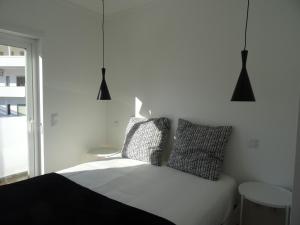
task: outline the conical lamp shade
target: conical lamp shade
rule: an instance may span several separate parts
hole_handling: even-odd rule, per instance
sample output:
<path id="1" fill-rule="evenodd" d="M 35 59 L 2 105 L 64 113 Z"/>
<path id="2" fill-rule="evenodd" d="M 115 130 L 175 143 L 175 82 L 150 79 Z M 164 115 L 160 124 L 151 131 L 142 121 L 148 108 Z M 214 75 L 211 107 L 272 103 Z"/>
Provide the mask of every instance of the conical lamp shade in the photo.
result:
<path id="1" fill-rule="evenodd" d="M 255 102 L 255 98 L 248 75 L 246 67 L 246 64 L 248 52 L 247 50 L 244 50 L 241 52 L 242 56 L 242 69 L 238 80 L 232 96 L 231 101 L 240 101 L 251 102 Z"/>
<path id="2" fill-rule="evenodd" d="M 111 100 L 111 97 L 106 83 L 105 76 L 106 69 L 104 68 L 102 68 L 102 81 L 100 87 L 99 94 L 98 92 L 97 100 Z"/>

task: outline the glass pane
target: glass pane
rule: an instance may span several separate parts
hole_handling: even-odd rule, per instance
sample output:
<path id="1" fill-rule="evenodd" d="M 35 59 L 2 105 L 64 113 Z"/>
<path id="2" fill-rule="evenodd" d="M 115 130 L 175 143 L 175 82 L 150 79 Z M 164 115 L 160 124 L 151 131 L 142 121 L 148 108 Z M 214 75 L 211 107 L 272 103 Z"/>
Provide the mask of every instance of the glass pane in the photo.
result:
<path id="1" fill-rule="evenodd" d="M 9 54 L 9 50 L 8 46 L 6 46 L 0 45 L 0 56 L 8 56 Z"/>
<path id="2" fill-rule="evenodd" d="M 24 49 L 14 47 L 10 47 L 10 55 L 13 56 L 24 56 L 25 54 Z"/>
<path id="3" fill-rule="evenodd" d="M 4 179 L 6 183 L 14 182 L 15 179 L 8 182 L 10 177 L 18 178 L 26 177 L 29 169 L 28 160 L 28 138 L 26 102 L 26 81 L 25 77 L 26 73 L 26 50 L 10 46 L 6 46 L 0 45 L 0 181 Z"/>
<path id="4" fill-rule="evenodd" d="M 7 116 L 7 105 L 0 105 L 0 117 L 2 117 Z"/>
<path id="5" fill-rule="evenodd" d="M 18 105 L 18 110 L 17 108 L 18 116 L 26 116 L 27 108 L 26 110 L 26 105 Z"/>
<path id="6" fill-rule="evenodd" d="M 17 86 L 25 86 L 25 76 L 18 76 L 17 79 Z"/>

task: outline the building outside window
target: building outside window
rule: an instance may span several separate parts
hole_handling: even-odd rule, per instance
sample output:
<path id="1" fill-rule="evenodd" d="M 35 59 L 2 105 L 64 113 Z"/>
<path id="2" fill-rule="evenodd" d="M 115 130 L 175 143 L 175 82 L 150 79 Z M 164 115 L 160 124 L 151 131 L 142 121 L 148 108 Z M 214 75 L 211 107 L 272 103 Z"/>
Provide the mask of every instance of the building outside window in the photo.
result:
<path id="1" fill-rule="evenodd" d="M 8 76 L 6 76 L 6 86 L 9 87 L 10 85 L 10 77 Z"/>
<path id="2" fill-rule="evenodd" d="M 25 86 L 25 77 L 23 76 L 17 76 L 16 81 L 16 85 L 19 86 Z"/>
<path id="3" fill-rule="evenodd" d="M 26 53 L 24 49 L 11 46 L 0 45 L 0 108 L 0 122 L 5 120 L 5 117 L 19 117 L 26 116 L 27 113 L 25 88 L 26 84 L 25 75 L 25 57 Z M 10 118 L 11 122 L 13 120 Z"/>
<path id="4" fill-rule="evenodd" d="M 7 106 L 7 115 L 11 115 L 11 105 L 9 103 Z"/>
<path id="5" fill-rule="evenodd" d="M 0 117 L 2 117 L 7 116 L 7 105 L 0 105 Z"/>
<path id="6" fill-rule="evenodd" d="M 18 104 L 17 107 L 17 115 L 20 116 L 25 116 L 26 114 L 26 105 L 24 104 Z"/>

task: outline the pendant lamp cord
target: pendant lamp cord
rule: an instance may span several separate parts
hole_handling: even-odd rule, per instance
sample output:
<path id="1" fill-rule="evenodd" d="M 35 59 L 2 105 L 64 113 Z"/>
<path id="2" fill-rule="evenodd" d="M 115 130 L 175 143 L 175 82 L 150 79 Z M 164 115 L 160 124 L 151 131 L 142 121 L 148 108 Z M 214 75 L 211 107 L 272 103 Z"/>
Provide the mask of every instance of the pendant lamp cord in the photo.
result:
<path id="1" fill-rule="evenodd" d="M 104 31 L 104 0 L 102 0 L 102 55 L 103 53 L 102 57 L 102 61 L 103 69 L 105 64 L 104 61 L 104 57 L 105 59 L 104 54 L 105 50 L 104 39 L 105 38 Z"/>
<path id="2" fill-rule="evenodd" d="M 244 46 L 244 50 L 246 50 L 247 44 L 247 34 L 248 22 L 249 8 L 250 0 L 248 0 L 247 9 L 246 23 L 245 30 L 245 35 Z"/>

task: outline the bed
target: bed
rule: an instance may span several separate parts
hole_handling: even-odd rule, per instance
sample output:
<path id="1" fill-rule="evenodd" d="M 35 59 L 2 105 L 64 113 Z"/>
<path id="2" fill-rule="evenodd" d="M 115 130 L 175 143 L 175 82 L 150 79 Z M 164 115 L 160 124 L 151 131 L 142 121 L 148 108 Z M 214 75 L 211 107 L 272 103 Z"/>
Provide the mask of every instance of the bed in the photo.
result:
<path id="1" fill-rule="evenodd" d="M 0 186 L 0 200 L 1 224 L 10 225 L 28 224 L 33 225 L 48 225 L 52 224 L 77 225 L 112 224 L 116 225 L 133 224 L 169 225 L 173 224 L 184 225 L 223 225 L 233 210 L 236 188 L 235 180 L 223 173 L 218 181 L 211 181 L 164 166 L 158 167 L 140 161 L 114 156 L 103 160 L 86 163 L 54 173 L 45 175 L 8 185 Z"/>
<path id="2" fill-rule="evenodd" d="M 47 174 L 5 186 L 0 186 L 0 202 L 1 224 L 10 225 L 28 224 L 33 225 L 51 225 L 55 224 L 72 225 L 165 225 L 226 225 L 234 207 L 237 186 L 235 180 L 221 172 L 224 155 L 224 147 L 231 132 L 231 126 L 211 127 L 194 124 L 185 120 L 179 119 L 175 145 L 166 165 L 161 165 L 160 157 L 164 150 L 170 125 L 168 118 L 145 119 L 131 118 L 128 124 L 125 141 L 121 154 L 96 161 L 86 163 L 54 173 Z"/>
<path id="3" fill-rule="evenodd" d="M 236 181 L 228 175 L 222 174 L 218 181 L 211 181 L 192 175 L 164 166 L 159 167 L 150 165 L 137 160 L 127 159 L 116 156 L 99 161 L 91 162 L 83 164 L 64 170 L 58 172 L 58 173 L 80 185 L 84 186 L 93 191 L 130 206 L 137 208 L 166 219 L 178 225 L 223 225 L 231 213 L 234 205 L 236 190 Z"/>

